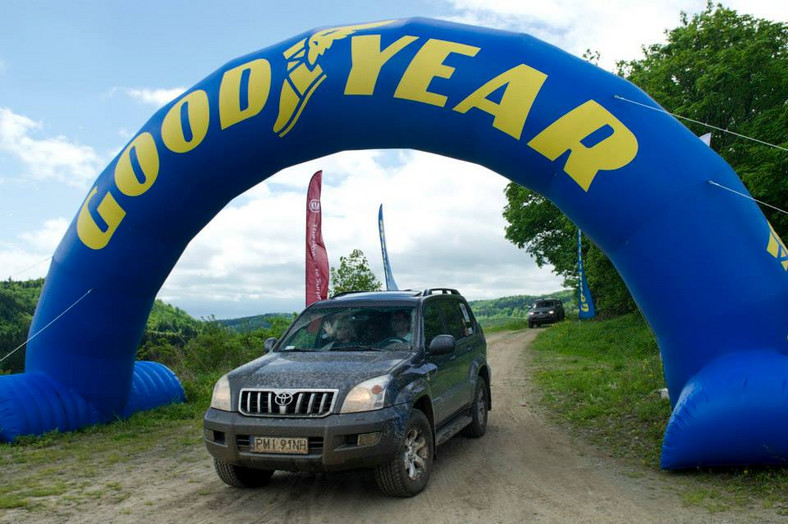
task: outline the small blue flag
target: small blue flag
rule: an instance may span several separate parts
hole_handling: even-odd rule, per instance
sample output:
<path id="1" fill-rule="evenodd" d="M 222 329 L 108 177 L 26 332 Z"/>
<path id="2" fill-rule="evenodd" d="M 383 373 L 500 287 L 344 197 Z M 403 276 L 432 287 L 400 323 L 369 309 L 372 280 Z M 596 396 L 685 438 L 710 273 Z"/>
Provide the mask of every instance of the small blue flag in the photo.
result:
<path id="1" fill-rule="evenodd" d="M 382 204 L 381 203 L 379 210 L 379 220 L 378 218 L 379 227 L 380 241 L 383 261 L 386 287 L 387 290 L 399 290 L 393 276 L 388 257 L 385 239 Z"/>
<path id="2" fill-rule="evenodd" d="M 581 230 L 578 229 L 578 250 L 579 296 L 579 318 L 582 319 L 593 318 L 595 315 L 595 307 L 588 286 L 582 261 Z"/>

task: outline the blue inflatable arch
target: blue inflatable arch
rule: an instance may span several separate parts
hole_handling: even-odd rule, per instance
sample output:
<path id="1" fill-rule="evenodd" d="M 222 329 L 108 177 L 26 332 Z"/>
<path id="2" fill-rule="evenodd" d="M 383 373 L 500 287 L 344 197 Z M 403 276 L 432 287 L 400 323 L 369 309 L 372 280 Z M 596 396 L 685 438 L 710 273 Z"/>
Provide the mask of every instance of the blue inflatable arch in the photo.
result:
<path id="1" fill-rule="evenodd" d="M 68 312 L 29 343 L 25 373 L 0 377 L 0 439 L 55 429 L 69 430 L 182 398 L 181 386 L 171 372 L 158 364 L 135 361 L 135 353 L 156 294 L 189 242 L 232 198 L 287 166 L 348 149 L 413 148 L 481 164 L 549 198 L 611 258 L 657 336 L 674 410 L 665 434 L 662 465 L 667 468 L 748 463 L 782 463 L 788 456 L 788 332 L 788 261 L 785 247 L 755 204 L 708 184 L 710 180 L 744 193 L 748 192 L 730 166 L 672 117 L 622 100 L 658 106 L 630 83 L 529 36 L 416 18 L 316 30 L 226 64 L 156 114 L 98 178 L 56 252 L 31 329 L 36 334 L 72 305 Z"/>

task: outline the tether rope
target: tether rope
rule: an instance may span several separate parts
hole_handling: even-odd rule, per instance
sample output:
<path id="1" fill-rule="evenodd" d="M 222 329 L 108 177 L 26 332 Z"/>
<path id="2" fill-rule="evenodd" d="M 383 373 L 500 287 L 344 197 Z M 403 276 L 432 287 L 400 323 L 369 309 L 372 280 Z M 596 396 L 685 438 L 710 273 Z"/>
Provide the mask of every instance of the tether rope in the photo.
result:
<path id="1" fill-rule="evenodd" d="M 788 215 L 788 211 L 782 209 L 770 204 L 754 198 L 750 196 L 727 187 L 716 182 L 712 180 L 708 180 L 707 183 L 713 186 L 718 187 L 725 190 L 745 198 L 776 210 L 777 211 Z"/>
<path id="2" fill-rule="evenodd" d="M 752 137 L 745 135 L 723 128 L 704 122 L 687 117 L 670 112 L 662 108 L 652 106 L 629 99 L 619 95 L 613 95 L 613 98 L 628 102 L 651 110 L 668 114 L 677 118 L 685 120 L 714 129 L 726 133 L 772 147 L 780 150 L 788 152 L 788 148 L 774 144 Z"/>
<path id="3" fill-rule="evenodd" d="M 638 102 L 619 95 L 613 95 L 613 98 L 646 108 L 651 110 L 668 114 L 676 118 L 685 120 L 717 130 L 726 133 L 784 151 L 788 152 L 787 148 L 745 135 L 704 122 L 670 112 L 662 108 L 656 107 Z M 758 203 L 773 209 L 784 214 L 788 214 L 788 212 L 776 206 L 754 198 L 748 195 L 732 189 L 716 182 L 708 179 L 707 183 L 725 190 L 747 199 Z"/>
<path id="4" fill-rule="evenodd" d="M 89 294 L 94 290 L 90 289 L 61 313 L 51 321 L 32 336 L 28 338 L 25 342 L 21 344 L 1 359 L 0 358 L 0 363 L 1 363 L 27 344 L 63 316 L 71 309 L 75 306 L 81 301 Z"/>
<path id="5" fill-rule="evenodd" d="M 49 256 L 23 269 L 11 274 L 8 278 L 12 278 L 32 268 L 37 266 L 42 263 L 51 259 L 52 259 L 52 256 Z"/>

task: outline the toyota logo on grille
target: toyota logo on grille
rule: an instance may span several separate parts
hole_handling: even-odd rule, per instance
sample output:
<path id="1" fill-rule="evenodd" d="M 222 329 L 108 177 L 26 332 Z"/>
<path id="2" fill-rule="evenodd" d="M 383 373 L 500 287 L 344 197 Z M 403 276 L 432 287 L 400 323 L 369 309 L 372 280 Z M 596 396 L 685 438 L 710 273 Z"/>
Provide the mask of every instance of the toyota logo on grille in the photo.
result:
<path id="1" fill-rule="evenodd" d="M 292 402 L 293 396 L 291 393 L 284 392 L 280 392 L 275 395 L 275 403 L 279 406 L 283 407 L 288 405 Z"/>

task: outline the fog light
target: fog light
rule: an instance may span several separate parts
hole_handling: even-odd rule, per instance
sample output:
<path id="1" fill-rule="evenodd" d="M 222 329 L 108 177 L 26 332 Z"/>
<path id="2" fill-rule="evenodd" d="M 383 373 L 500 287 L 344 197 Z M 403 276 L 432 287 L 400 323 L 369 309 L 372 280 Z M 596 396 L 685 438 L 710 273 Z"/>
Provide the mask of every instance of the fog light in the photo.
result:
<path id="1" fill-rule="evenodd" d="M 214 442 L 218 444 L 225 444 L 225 433 L 221 431 L 217 431 L 209 429 L 204 429 L 204 435 L 205 439 L 211 442 Z"/>
<path id="2" fill-rule="evenodd" d="M 378 432 L 366 433 L 358 435 L 357 444 L 361 446 L 373 445 L 379 442 L 381 434 L 379 430 Z"/>

